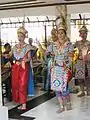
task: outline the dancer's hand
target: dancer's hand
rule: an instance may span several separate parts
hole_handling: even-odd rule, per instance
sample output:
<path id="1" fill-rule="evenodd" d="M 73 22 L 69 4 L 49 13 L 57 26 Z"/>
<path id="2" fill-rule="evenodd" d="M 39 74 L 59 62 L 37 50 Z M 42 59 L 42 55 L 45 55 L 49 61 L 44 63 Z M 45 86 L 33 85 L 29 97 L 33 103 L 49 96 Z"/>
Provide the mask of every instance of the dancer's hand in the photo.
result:
<path id="1" fill-rule="evenodd" d="M 18 61 L 17 60 L 16 64 L 19 65 L 22 63 Z"/>
<path id="2" fill-rule="evenodd" d="M 25 69 L 25 62 L 24 59 L 21 63 L 23 69 Z"/>
<path id="3" fill-rule="evenodd" d="M 10 58 L 9 54 L 5 54 L 4 56 L 6 59 Z"/>
<path id="4" fill-rule="evenodd" d="M 64 65 L 64 71 L 66 71 L 68 69 L 66 65 Z"/>
<path id="5" fill-rule="evenodd" d="M 74 55 L 74 53 L 72 52 L 68 52 L 67 56 L 69 57 L 73 57 Z"/>
<path id="6" fill-rule="evenodd" d="M 50 53 L 52 54 L 50 55 L 55 56 L 55 53 L 53 52 Z"/>
<path id="7" fill-rule="evenodd" d="M 39 46 L 41 46 L 40 42 L 36 39 L 36 44 Z"/>

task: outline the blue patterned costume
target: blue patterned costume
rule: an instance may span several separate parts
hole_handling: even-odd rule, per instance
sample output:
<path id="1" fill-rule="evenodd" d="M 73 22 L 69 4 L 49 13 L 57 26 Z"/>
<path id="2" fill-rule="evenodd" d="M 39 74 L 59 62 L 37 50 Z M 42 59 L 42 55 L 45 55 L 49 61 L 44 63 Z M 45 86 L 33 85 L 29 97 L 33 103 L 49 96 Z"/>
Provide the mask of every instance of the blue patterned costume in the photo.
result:
<path id="1" fill-rule="evenodd" d="M 68 95 L 69 91 L 68 90 L 68 69 L 64 70 L 66 69 L 64 69 L 64 65 L 68 68 L 70 67 L 72 62 L 71 61 L 72 58 L 67 56 L 68 53 L 73 51 L 73 46 L 70 42 L 66 42 L 62 50 L 60 51 L 57 50 L 56 45 L 53 45 L 53 52 L 55 55 L 53 65 L 51 71 L 51 76 L 50 74 L 51 78 L 51 89 L 55 91 L 56 91 L 56 95 L 64 96 Z M 50 45 L 49 48 L 48 47 L 47 52 L 52 52 L 52 48 Z"/>

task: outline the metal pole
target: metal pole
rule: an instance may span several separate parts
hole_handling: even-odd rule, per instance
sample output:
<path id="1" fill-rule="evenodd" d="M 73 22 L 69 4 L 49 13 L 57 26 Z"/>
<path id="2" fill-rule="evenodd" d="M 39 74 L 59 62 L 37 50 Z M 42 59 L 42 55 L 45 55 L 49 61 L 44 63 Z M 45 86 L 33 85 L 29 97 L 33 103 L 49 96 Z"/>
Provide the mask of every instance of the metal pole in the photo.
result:
<path id="1" fill-rule="evenodd" d="M 45 21 L 41 20 L 42 21 L 38 20 L 40 21 L 25 21 L 25 23 L 39 23 L 37 22 L 41 23 L 45 22 L 45 23 L 49 22 L 46 20 Z M 15 22 L 12 21 L 12 23 L 8 22 L 4 22 L 1 24 L 22 24 L 22 22 L 21 21 Z M 49 20 L 50 23 L 51 22 L 55 22 L 55 20 Z"/>
<path id="2" fill-rule="evenodd" d="M 44 25 L 45 35 L 45 47 L 47 47 L 47 27 L 48 26 Z"/>

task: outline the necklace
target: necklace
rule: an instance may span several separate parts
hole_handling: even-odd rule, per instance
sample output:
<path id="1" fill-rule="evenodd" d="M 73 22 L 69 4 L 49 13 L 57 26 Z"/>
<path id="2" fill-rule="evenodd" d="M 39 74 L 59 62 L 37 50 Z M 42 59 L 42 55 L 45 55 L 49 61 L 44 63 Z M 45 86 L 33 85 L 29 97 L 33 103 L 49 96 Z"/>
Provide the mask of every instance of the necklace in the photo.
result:
<path id="1" fill-rule="evenodd" d="M 60 46 L 57 46 L 57 54 L 60 54 L 58 55 L 63 54 L 64 49 L 67 45 L 68 42 L 64 42 L 64 43 L 60 45 L 60 42 L 59 44 L 56 44 Z"/>
<path id="2" fill-rule="evenodd" d="M 22 44 L 18 44 L 16 47 L 16 50 L 19 55 L 22 51 L 22 50 L 26 44 L 20 45 Z"/>

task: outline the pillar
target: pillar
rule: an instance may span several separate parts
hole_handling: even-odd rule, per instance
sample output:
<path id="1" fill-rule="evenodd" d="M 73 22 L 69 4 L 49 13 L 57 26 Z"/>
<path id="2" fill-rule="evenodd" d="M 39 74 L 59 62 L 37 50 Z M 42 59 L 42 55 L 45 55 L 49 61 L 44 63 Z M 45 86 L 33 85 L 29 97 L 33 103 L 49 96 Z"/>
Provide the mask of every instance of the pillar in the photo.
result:
<path id="1" fill-rule="evenodd" d="M 2 85 L 1 72 L 1 24 L 0 26 L 0 120 L 8 120 L 8 108 L 2 105 Z"/>
<path id="2" fill-rule="evenodd" d="M 1 24 L 0 27 L 0 106 L 2 106 L 2 91 L 1 78 L 1 50 L 2 52 L 1 47 Z"/>

